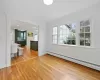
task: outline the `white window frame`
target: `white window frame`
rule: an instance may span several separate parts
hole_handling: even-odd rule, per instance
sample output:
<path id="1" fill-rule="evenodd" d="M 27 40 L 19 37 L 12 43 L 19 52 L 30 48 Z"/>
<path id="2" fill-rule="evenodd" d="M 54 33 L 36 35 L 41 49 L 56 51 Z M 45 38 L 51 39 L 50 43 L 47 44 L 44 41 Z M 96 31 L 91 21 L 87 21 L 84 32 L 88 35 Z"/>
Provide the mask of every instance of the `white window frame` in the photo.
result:
<path id="1" fill-rule="evenodd" d="M 91 36 L 92 35 L 91 30 L 92 28 L 91 27 L 93 26 L 91 25 L 91 20 L 89 19 L 82 20 L 82 21 L 86 21 L 89 20 L 90 24 L 85 26 L 81 26 L 81 25 L 79 26 L 80 28 L 79 28 L 80 30 L 79 30 L 80 32 L 79 32 L 79 46 L 82 46 L 82 47 L 91 47 L 92 46 L 92 40 L 91 39 L 93 38 Z M 86 45 L 85 41 L 86 41 L 86 36 L 85 35 L 86 35 L 86 33 L 90 34 L 90 45 Z M 82 45 L 80 44 L 80 40 L 82 40 L 80 37 L 80 34 L 84 34 L 83 41 L 84 41 L 84 45 Z M 85 31 L 85 28 L 89 26 L 90 30 L 89 32 L 87 32 Z M 83 32 L 81 32 L 81 27 L 83 27 L 84 28 L 84 31 Z M 80 22 L 81 22 L 81 21 Z M 80 23 L 79 23 L 80 24 Z"/>
<path id="2" fill-rule="evenodd" d="M 76 23 L 75 34 L 76 38 L 75 36 L 76 39 L 74 40 L 76 41 L 75 45 L 71 44 L 59 44 L 60 30 L 60 26 L 62 25 L 57 26 L 57 41 L 56 45 L 63 46 L 71 46 L 78 47 L 91 48 L 95 48 L 93 47 L 94 45 L 94 40 L 93 42 L 94 37 L 93 34 L 94 36 L 93 31 L 93 22 L 94 22 L 92 18 L 90 17 L 91 18 L 86 18 L 82 20 L 75 22 L 70 22 L 72 23 Z M 80 34 L 79 36 L 80 32 L 80 22 L 82 21 L 86 21 L 84 20 L 89 20 L 90 22 L 90 46 L 84 46 L 80 45 Z M 52 42 L 54 45 L 53 40 L 53 34 L 52 35 Z M 53 32 L 53 30 L 52 28 L 52 34 Z M 64 24 L 63 23 L 63 25 L 64 25 Z M 55 27 L 56 27 L 56 26 L 55 25 Z M 53 26 L 53 28 L 54 28 L 54 27 Z"/>
<path id="3" fill-rule="evenodd" d="M 56 26 L 52 28 L 52 45 L 53 44 L 58 44 L 58 31 L 58 27 L 57 27 Z M 57 28 L 57 32 L 56 34 L 53 34 L 54 33 L 53 30 L 55 28 Z M 57 39 L 53 39 L 55 35 L 56 37 L 57 35 Z M 53 41 L 56 40 L 57 40 L 57 42 L 55 43 Z"/>

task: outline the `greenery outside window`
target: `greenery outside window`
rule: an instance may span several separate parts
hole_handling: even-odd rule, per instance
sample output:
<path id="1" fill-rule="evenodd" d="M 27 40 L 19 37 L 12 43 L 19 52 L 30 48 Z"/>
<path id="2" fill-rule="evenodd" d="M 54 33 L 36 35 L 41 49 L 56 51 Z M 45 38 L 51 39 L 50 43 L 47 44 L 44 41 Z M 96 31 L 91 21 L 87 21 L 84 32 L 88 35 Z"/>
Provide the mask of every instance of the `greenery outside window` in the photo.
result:
<path id="1" fill-rule="evenodd" d="M 91 36 L 90 27 L 90 20 L 84 20 L 86 21 L 81 21 L 80 24 L 80 35 L 79 33 L 80 39 L 80 45 L 83 46 L 90 46 L 91 44 L 91 39 L 90 41 Z"/>
<path id="2" fill-rule="evenodd" d="M 75 32 L 76 34 L 75 28 L 76 30 L 76 24 L 74 22 L 73 24 L 69 24 L 61 25 L 59 28 L 59 44 L 65 44 L 76 45 L 76 37 Z"/>

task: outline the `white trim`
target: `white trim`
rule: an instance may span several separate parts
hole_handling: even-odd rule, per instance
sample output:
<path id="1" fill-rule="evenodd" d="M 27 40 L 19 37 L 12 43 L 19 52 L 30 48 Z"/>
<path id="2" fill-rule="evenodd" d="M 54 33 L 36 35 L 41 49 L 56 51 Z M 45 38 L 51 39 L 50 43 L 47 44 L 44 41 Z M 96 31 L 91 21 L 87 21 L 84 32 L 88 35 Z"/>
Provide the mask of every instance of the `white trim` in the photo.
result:
<path id="1" fill-rule="evenodd" d="M 93 21 L 91 17 L 89 18 L 90 17 L 86 18 L 79 21 L 78 21 L 72 23 L 76 23 L 76 34 L 75 32 L 76 38 L 76 44 L 75 45 L 69 44 L 59 44 L 59 36 L 60 32 L 59 34 L 59 27 L 62 25 L 58 25 L 57 28 L 57 44 L 53 44 L 53 36 L 52 39 L 52 45 L 66 46 L 72 46 L 77 47 L 90 48 L 94 48 L 93 45 L 94 47 L 93 42 Z M 91 38 L 90 36 L 91 43 L 90 41 L 90 46 L 81 46 L 80 43 L 80 36 L 79 38 L 80 30 L 80 21 L 82 21 L 82 20 L 85 21 L 85 20 L 89 20 L 90 22 L 90 30 Z M 53 29 L 52 32 L 53 34 Z"/>
<path id="2" fill-rule="evenodd" d="M 58 26 L 56 26 L 52 27 L 52 44 L 58 44 L 58 30 Z M 53 36 L 57 35 L 55 36 L 57 36 L 57 43 L 53 43 Z M 55 28 L 53 27 L 57 27 L 57 34 L 53 34 L 53 28 Z M 55 40 L 56 40 L 56 39 L 55 38 Z"/>
<path id="3" fill-rule="evenodd" d="M 90 46 L 85 46 L 73 45 L 69 44 L 71 45 L 67 44 L 54 44 L 58 46 L 70 47 L 75 47 L 86 48 L 95 48 Z"/>
<path id="4" fill-rule="evenodd" d="M 83 61 L 69 57 L 61 55 L 51 52 L 48 52 L 46 53 L 60 58 L 74 62 L 78 64 L 80 64 L 87 67 L 98 70 L 100 71 L 100 65 L 96 65 L 95 63 L 95 65 L 91 63 Z"/>

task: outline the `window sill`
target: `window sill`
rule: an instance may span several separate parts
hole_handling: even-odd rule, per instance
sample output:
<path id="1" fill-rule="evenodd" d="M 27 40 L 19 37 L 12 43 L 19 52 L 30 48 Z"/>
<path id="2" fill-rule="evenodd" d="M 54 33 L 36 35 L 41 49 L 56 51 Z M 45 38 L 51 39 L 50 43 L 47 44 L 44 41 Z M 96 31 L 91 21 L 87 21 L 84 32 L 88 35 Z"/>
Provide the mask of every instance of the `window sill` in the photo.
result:
<path id="1" fill-rule="evenodd" d="M 52 45 L 61 46 L 70 47 L 74 47 L 85 48 L 93 48 L 95 47 L 89 46 L 84 46 L 74 45 L 62 44 L 54 44 Z"/>

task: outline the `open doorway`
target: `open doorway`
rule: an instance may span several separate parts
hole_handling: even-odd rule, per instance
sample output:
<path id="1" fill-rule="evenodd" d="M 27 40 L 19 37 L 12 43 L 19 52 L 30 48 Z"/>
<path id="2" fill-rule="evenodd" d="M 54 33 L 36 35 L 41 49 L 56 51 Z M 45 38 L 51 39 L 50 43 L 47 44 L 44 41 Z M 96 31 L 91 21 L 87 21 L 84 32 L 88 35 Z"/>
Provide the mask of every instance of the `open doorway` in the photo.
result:
<path id="1" fill-rule="evenodd" d="M 11 65 L 17 64 L 17 63 L 25 61 L 33 58 L 38 56 L 38 40 L 39 34 L 38 36 L 39 31 L 38 30 L 38 26 L 25 22 L 17 21 L 11 25 Z"/>

